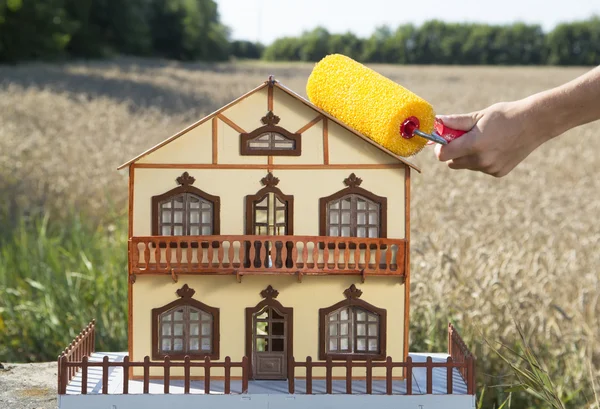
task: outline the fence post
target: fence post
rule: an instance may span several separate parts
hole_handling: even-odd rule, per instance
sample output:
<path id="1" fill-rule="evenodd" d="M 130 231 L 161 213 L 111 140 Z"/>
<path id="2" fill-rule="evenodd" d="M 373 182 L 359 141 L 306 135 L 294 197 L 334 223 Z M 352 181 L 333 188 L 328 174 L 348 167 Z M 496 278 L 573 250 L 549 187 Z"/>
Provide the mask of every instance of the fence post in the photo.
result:
<path id="1" fill-rule="evenodd" d="M 225 375 L 224 384 L 224 394 L 230 394 L 231 372 L 231 358 L 228 356 L 225 357 L 224 368 Z M 189 390 L 189 386 L 188 384 L 188 388 Z"/>
<path id="2" fill-rule="evenodd" d="M 385 366 L 386 370 L 386 394 L 388 395 L 392 395 L 392 360 L 391 356 L 388 356 L 386 360 Z"/>
<path id="3" fill-rule="evenodd" d="M 349 355 L 346 359 L 346 394 L 352 394 L 352 362 L 350 357 Z"/>
<path id="4" fill-rule="evenodd" d="M 149 356 L 145 356 L 144 359 L 143 368 L 144 372 L 143 389 L 143 393 L 148 395 L 149 391 L 149 366 L 150 360 Z"/>
<path id="5" fill-rule="evenodd" d="M 432 357 L 428 355 L 426 362 L 426 393 L 428 394 L 432 394 L 432 377 L 433 379 L 432 372 L 433 366 Z"/>
<path id="6" fill-rule="evenodd" d="M 164 359 L 163 372 L 164 394 L 169 394 L 170 388 L 170 357 L 166 356 Z"/>
<path id="7" fill-rule="evenodd" d="M 447 394 L 452 394 L 453 392 L 453 360 L 451 356 L 447 358 Z"/>
<path id="8" fill-rule="evenodd" d="M 205 394 L 210 394 L 210 374 L 211 362 L 209 357 L 205 357 L 204 366 L 204 388 Z"/>
<path id="9" fill-rule="evenodd" d="M 92 339 L 91 352 L 94 353 L 95 351 L 95 329 L 96 321 L 94 318 L 92 321 L 92 326 L 91 341 Z"/>
<path id="10" fill-rule="evenodd" d="M 312 358 L 309 356 L 307 356 L 306 361 L 306 394 L 312 394 Z"/>
<path id="11" fill-rule="evenodd" d="M 130 369 L 129 361 L 130 363 L 129 355 L 124 356 L 123 365 L 123 374 L 124 378 L 123 381 L 123 389 L 122 393 L 125 395 L 128 394 L 129 373 L 129 367 Z"/>
<path id="12" fill-rule="evenodd" d="M 102 394 L 108 394 L 108 382 L 109 364 L 109 360 L 108 356 L 104 356 L 102 366 Z"/>
<path id="13" fill-rule="evenodd" d="M 68 377 L 67 358 L 65 355 L 62 355 L 59 360 L 59 394 L 63 395 L 66 394 L 66 390 L 68 381 Z"/>
<path id="14" fill-rule="evenodd" d="M 372 394 L 372 358 L 368 357 L 370 358 L 367 358 L 366 367 L 366 393 L 368 394 Z"/>
<path id="15" fill-rule="evenodd" d="M 88 357 L 86 356 L 84 357 L 83 357 L 81 362 L 82 364 L 81 368 L 82 372 L 81 387 L 81 394 L 83 395 L 87 394 L 87 390 L 88 370 Z"/>
<path id="16" fill-rule="evenodd" d="M 412 395 L 412 388 L 413 372 L 413 368 L 412 357 L 408 356 L 406 360 L 406 394 L 408 395 Z"/>
<path id="17" fill-rule="evenodd" d="M 467 384 L 467 394 L 471 394 L 470 395 L 474 394 L 474 382 L 473 371 L 474 369 L 473 360 L 472 356 L 467 356 L 466 360 L 465 361 L 467 372 L 466 382 Z"/>
<path id="18" fill-rule="evenodd" d="M 248 391 L 249 366 L 248 358 L 249 357 L 245 356 L 242 359 L 242 393 L 247 393 Z"/>
<path id="19" fill-rule="evenodd" d="M 295 360 L 293 356 L 290 356 L 288 360 L 287 374 L 288 378 L 288 391 L 291 395 L 295 393 L 295 378 L 294 380 L 295 372 Z"/>
<path id="20" fill-rule="evenodd" d="M 184 394 L 189 394 L 190 392 L 190 363 L 191 359 L 190 357 L 186 355 L 184 359 Z"/>

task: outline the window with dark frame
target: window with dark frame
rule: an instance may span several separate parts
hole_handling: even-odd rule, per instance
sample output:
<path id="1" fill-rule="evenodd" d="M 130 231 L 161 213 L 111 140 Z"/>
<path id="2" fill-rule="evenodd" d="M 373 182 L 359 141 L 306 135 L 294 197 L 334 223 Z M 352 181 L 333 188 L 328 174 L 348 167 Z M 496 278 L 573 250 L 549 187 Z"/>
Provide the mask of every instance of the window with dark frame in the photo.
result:
<path id="1" fill-rule="evenodd" d="M 214 359 L 219 359 L 219 309 L 212 307 L 192 298 L 195 292 L 186 284 L 175 293 L 181 298 L 159 308 L 152 309 L 152 359 L 163 359 L 167 356 L 175 360 L 182 360 L 187 356 L 193 359 L 203 359 L 207 357 Z"/>
<path id="2" fill-rule="evenodd" d="M 176 179 L 179 186 L 163 194 L 152 197 L 152 234 L 158 236 L 187 236 L 218 235 L 220 231 L 220 198 L 209 194 L 193 186 L 196 179 L 185 172 Z"/>
<path id="3" fill-rule="evenodd" d="M 174 353 L 179 354 L 196 354 L 201 353 L 208 354 L 212 353 L 212 323 L 213 319 L 212 314 L 189 306 L 182 306 L 162 313 L 159 318 L 159 337 L 160 353 L 167 355 Z"/>
<path id="4" fill-rule="evenodd" d="M 347 187 L 327 197 L 321 198 L 319 202 L 320 212 L 320 236 L 371 238 L 387 238 L 387 198 L 376 195 L 360 186 L 362 180 L 353 173 L 343 181 Z"/>
<path id="5" fill-rule="evenodd" d="M 343 307 L 327 315 L 327 322 L 326 337 L 327 353 L 369 354 L 379 354 L 379 318 L 378 314 L 370 312 L 360 307 Z"/>
<path id="6" fill-rule="evenodd" d="M 360 299 L 362 292 L 353 284 L 343 292 L 347 300 L 341 301 L 330 307 L 319 309 L 319 359 L 331 358 L 335 360 L 343 360 L 350 356 L 354 359 L 369 359 L 380 360 L 386 358 L 386 325 L 387 313 L 385 309 L 379 308 Z"/>
<path id="7" fill-rule="evenodd" d="M 261 120 L 264 125 L 256 129 L 249 133 L 244 133 L 240 134 L 240 155 L 277 156 L 301 156 L 301 134 L 293 133 L 277 125 L 281 119 L 270 110 Z"/>
<path id="8" fill-rule="evenodd" d="M 293 196 L 283 194 L 280 189 L 276 187 L 280 180 L 275 177 L 270 172 L 260 182 L 265 186 L 254 195 L 246 195 L 246 234 L 253 235 L 293 235 Z"/>

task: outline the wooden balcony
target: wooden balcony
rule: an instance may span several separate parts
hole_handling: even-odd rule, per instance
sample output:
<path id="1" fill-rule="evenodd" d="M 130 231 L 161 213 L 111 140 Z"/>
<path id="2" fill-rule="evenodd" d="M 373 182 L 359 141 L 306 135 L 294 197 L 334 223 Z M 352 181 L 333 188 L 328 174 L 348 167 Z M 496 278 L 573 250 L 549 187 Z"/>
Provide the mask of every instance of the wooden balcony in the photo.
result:
<path id="1" fill-rule="evenodd" d="M 380 239 L 310 236 L 262 236 L 240 235 L 220 235 L 216 236 L 162 236 L 132 237 L 129 242 L 130 262 L 130 275 L 145 274 L 233 274 L 238 276 L 252 274 L 283 274 L 298 275 L 300 280 L 303 275 L 328 275 L 335 274 L 350 275 L 375 276 L 395 275 L 404 276 L 405 271 L 406 239 Z"/>

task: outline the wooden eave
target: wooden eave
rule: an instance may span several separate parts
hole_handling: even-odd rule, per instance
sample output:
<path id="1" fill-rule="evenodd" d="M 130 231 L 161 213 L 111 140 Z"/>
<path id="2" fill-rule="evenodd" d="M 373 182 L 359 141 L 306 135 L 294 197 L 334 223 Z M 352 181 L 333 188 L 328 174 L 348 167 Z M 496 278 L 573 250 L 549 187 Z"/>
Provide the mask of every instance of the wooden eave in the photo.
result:
<path id="1" fill-rule="evenodd" d="M 359 132 L 322 110 L 300 95 L 282 85 L 277 81 L 272 82 L 275 87 L 295 98 L 307 106 L 338 125 L 390 156 L 420 173 L 421 169 L 402 157 L 396 154 Z M 136 162 L 145 156 L 157 150 L 202 124 L 208 121 L 255 93 L 270 85 L 270 80 L 264 81 L 264 83 L 201 119 L 149 149 L 116 168 L 120 170 L 125 168 Z"/>

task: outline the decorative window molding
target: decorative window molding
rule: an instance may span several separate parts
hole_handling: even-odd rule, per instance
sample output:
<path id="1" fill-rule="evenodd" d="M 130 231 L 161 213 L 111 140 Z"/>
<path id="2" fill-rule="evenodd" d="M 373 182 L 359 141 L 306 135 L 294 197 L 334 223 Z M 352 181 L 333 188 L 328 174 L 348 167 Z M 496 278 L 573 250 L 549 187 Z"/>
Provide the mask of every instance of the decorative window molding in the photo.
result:
<path id="1" fill-rule="evenodd" d="M 367 360 L 365 359 L 382 360 L 386 358 L 386 327 L 387 313 L 385 309 L 378 308 L 360 299 L 362 292 L 353 284 L 343 292 L 346 299 L 327 308 L 319 309 L 319 359 L 324 360 L 330 357 L 335 360 L 345 360 L 349 355 L 352 359 Z"/>
<path id="2" fill-rule="evenodd" d="M 285 195 L 277 186 L 279 179 L 275 177 L 269 172 L 260 182 L 265 186 L 255 194 L 246 196 L 246 235 L 293 235 L 293 209 L 294 199 L 293 195 Z"/>
<path id="3" fill-rule="evenodd" d="M 186 284 L 175 293 L 181 298 L 162 307 L 152 310 L 152 359 L 159 360 L 168 356 L 173 360 L 182 360 L 187 356 L 194 360 L 203 359 L 207 357 L 211 359 L 219 359 L 220 340 L 219 309 L 207 305 L 192 298 L 196 292 Z"/>
<path id="4" fill-rule="evenodd" d="M 366 238 L 387 238 L 387 198 L 376 195 L 360 186 L 363 181 L 353 173 L 343 181 L 347 187 L 329 196 L 319 199 L 319 206 L 320 215 L 319 220 L 319 231 L 321 236 L 359 237 Z"/>
<path id="5" fill-rule="evenodd" d="M 193 186 L 196 179 L 185 172 L 176 180 L 179 186 L 163 194 L 152 197 L 152 234 L 156 236 L 164 235 L 168 236 L 189 235 L 193 236 L 208 235 L 220 235 L 220 198 L 209 194 Z"/>
<path id="6" fill-rule="evenodd" d="M 260 121 L 265 125 L 260 127 L 249 133 L 240 133 L 240 151 L 241 155 L 278 156 L 301 156 L 301 134 L 292 133 L 277 125 L 281 119 L 270 111 Z"/>

